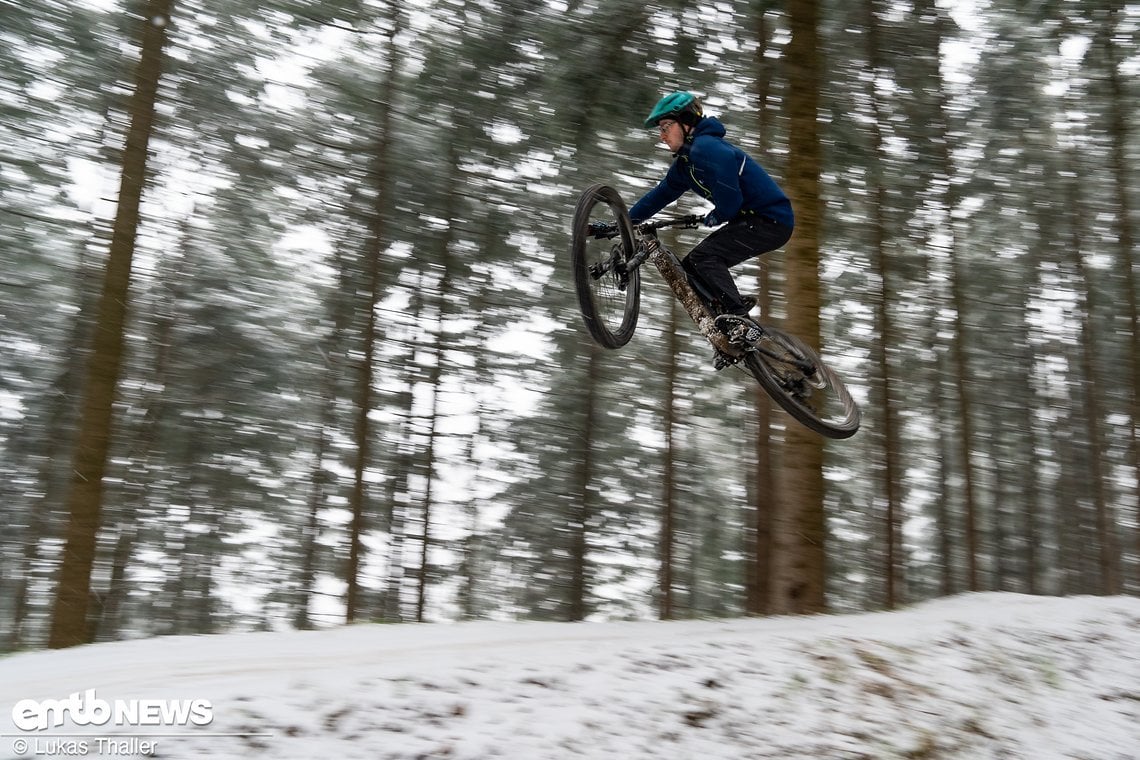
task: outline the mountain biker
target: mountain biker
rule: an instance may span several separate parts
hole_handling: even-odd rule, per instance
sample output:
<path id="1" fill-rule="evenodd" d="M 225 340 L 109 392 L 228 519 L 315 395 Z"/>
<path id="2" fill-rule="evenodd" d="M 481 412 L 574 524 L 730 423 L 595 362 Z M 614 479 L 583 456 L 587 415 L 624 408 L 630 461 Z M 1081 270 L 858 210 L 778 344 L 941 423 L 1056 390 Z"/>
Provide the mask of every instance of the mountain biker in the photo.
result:
<path id="1" fill-rule="evenodd" d="M 741 322 L 755 304 L 755 300 L 742 298 L 728 269 L 746 260 L 779 248 L 788 241 L 793 231 L 794 217 L 790 202 L 776 183 L 758 163 L 738 147 L 725 140 L 726 129 L 718 119 L 705 115 L 699 101 L 692 93 L 680 91 L 662 97 L 645 120 L 645 126 L 659 129 L 660 140 L 673 152 L 674 160 L 665 177 L 630 208 L 629 217 L 634 224 L 646 221 L 690 189 L 715 206 L 702 220 L 707 227 L 719 227 L 691 250 L 682 262 L 687 273 L 712 299 L 711 308 L 718 314 L 717 325 L 727 333 L 729 324 Z"/>

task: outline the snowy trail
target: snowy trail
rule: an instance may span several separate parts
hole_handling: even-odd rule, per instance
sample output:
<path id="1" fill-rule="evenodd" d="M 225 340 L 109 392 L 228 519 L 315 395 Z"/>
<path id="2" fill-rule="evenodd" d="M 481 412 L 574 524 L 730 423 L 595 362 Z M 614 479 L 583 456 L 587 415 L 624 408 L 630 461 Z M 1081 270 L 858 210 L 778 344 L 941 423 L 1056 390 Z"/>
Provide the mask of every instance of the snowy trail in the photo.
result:
<path id="1" fill-rule="evenodd" d="M 942 600 L 893 613 L 752 620 L 567 624 L 493 623 L 389 626 L 363 625 L 324 631 L 163 638 L 17 655 L 0 661 L 0 758 L 74 756 L 18 752 L 11 708 L 21 699 L 58 699 L 92 688 L 104 699 L 208 699 L 214 722 L 176 738 L 158 737 L 155 755 L 167 758 L 544 758 L 1082 758 L 1090 760 L 1140 760 L 1140 600 L 1122 597 L 1061 599 L 982 593 Z M 136 726 L 106 727 L 107 736 L 140 734 Z M 75 730 L 67 725 L 44 736 Z"/>

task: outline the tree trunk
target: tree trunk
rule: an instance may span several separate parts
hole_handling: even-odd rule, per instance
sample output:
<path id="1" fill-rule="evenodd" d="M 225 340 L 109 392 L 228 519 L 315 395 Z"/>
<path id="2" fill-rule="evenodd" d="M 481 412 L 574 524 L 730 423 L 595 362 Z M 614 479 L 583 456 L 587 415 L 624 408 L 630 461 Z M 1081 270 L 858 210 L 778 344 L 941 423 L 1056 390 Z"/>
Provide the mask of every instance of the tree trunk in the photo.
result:
<path id="1" fill-rule="evenodd" d="M 136 72 L 134 89 L 129 104 L 130 124 L 123 154 L 119 198 L 98 310 L 93 349 L 89 364 L 73 463 L 74 475 L 68 498 L 69 521 L 55 601 L 49 645 L 54 649 L 88 643 L 87 617 L 90 584 L 101 517 L 104 477 L 110 448 L 114 401 L 121 368 L 132 260 L 140 221 L 140 204 L 146 181 L 149 142 L 154 129 L 155 109 L 167 35 L 174 0 L 148 0 L 143 16 L 140 59 Z"/>
<path id="2" fill-rule="evenodd" d="M 362 605 L 359 573 L 363 551 L 362 536 L 366 528 L 366 512 L 365 473 L 371 460 L 371 427 L 369 417 L 372 407 L 375 347 L 377 336 L 377 305 L 380 299 L 381 279 L 380 257 L 384 251 L 390 202 L 389 168 L 393 141 L 391 131 L 392 103 L 395 89 L 396 63 L 393 59 L 393 47 L 399 24 L 401 11 L 398 3 L 394 2 L 388 7 L 391 18 L 383 44 L 389 58 L 378 99 L 380 111 L 372 158 L 371 182 L 376 192 L 368 241 L 364 251 L 364 268 L 368 282 L 365 325 L 362 337 L 363 349 L 358 378 L 355 434 L 356 450 L 353 487 L 350 498 L 349 557 L 347 569 L 346 622 L 355 622 Z"/>
<path id="3" fill-rule="evenodd" d="M 136 528 L 132 525 L 122 525 L 112 553 L 110 575 L 106 593 L 102 597 L 102 607 L 96 615 L 92 615 L 91 632 L 91 640 L 114 641 L 122 626 L 123 609 L 128 595 L 126 580 L 127 570 L 134 547 Z"/>
<path id="4" fill-rule="evenodd" d="M 679 342 L 677 333 L 680 328 L 678 314 L 679 310 L 675 300 L 669 299 L 669 317 L 666 328 L 665 369 L 665 403 L 663 424 L 665 439 L 663 470 L 659 584 L 659 617 L 663 620 L 674 619 L 674 551 L 676 543 L 676 523 L 675 519 L 676 501 L 676 465 L 677 440 L 674 434 L 677 426 L 677 379 Z"/>
<path id="5" fill-rule="evenodd" d="M 1041 562 L 1038 543 L 1041 536 L 1039 500 L 1042 494 L 1039 485 L 1040 475 L 1034 453 L 1037 449 L 1038 434 L 1036 412 L 1039 407 L 1037 396 L 1030 387 L 1027 402 L 1022 408 L 1020 416 L 1023 438 L 1028 450 L 1028 461 L 1022 463 L 1019 490 L 1023 499 L 1020 542 L 1024 545 L 1022 575 L 1024 593 L 1035 594 L 1039 592 L 1038 579 Z M 1035 364 L 1032 342 L 1028 340 L 1029 356 L 1026 366 L 1032 370 Z"/>
<path id="6" fill-rule="evenodd" d="M 326 368 L 323 391 L 319 402 L 321 410 L 315 437 L 313 466 L 309 479 L 309 489 L 306 521 L 299 535 L 301 563 L 297 578 L 297 586 L 294 602 L 293 625 L 300 630 L 308 630 L 312 628 L 310 613 L 310 602 L 315 590 L 316 569 L 319 532 L 319 513 L 325 497 L 326 474 L 324 468 L 324 460 L 326 455 L 328 431 L 332 424 L 335 392 L 331 368 Z"/>
<path id="7" fill-rule="evenodd" d="M 350 363 L 346 361 L 346 347 L 350 344 L 354 305 L 354 279 L 350 259 L 342 247 L 337 246 L 333 253 L 339 287 L 331 294 L 329 308 L 332 325 L 318 350 L 324 361 L 324 367 L 320 380 L 319 410 L 314 442 L 314 460 L 309 479 L 308 505 L 306 522 L 299 530 L 298 542 L 300 546 L 301 562 L 298 570 L 293 619 L 295 628 L 306 630 L 312 627 L 310 609 L 312 598 L 316 592 L 315 585 L 318 558 L 319 516 L 327 491 L 336 489 L 337 478 L 325 470 L 325 456 L 331 444 L 331 431 L 336 423 L 338 400 L 346 368 Z"/>
<path id="8" fill-rule="evenodd" d="M 881 125 L 885 120 L 876 90 L 877 73 L 883 66 L 874 0 L 864 0 L 864 21 L 868 63 L 873 74 L 868 85 L 868 97 L 871 104 L 871 122 L 869 126 L 873 159 L 868 179 L 871 208 L 870 216 L 872 246 L 871 255 L 872 266 L 880 281 L 880 289 L 874 300 L 878 337 L 874 344 L 874 354 L 878 372 L 878 405 L 881 415 L 882 432 L 883 484 L 886 500 L 884 526 L 885 552 L 885 607 L 892 610 L 902 600 L 898 584 L 905 581 L 901 545 L 901 492 L 899 454 L 900 448 L 897 417 L 892 399 L 892 374 L 889 359 L 888 346 L 897 344 L 889 308 L 892 296 L 888 258 L 886 254 L 887 234 L 886 208 L 887 198 L 885 180 L 879 167 L 885 151 Z"/>
<path id="9" fill-rule="evenodd" d="M 818 122 L 821 50 L 818 35 L 818 0 L 788 0 L 787 9 L 791 38 L 786 54 L 788 75 L 789 155 L 786 187 L 796 213 L 796 231 L 786 249 L 786 292 L 790 330 L 816 348 L 820 346 L 820 325 L 819 244 L 823 210 L 820 185 L 821 151 Z M 777 566 L 773 592 L 774 612 L 795 614 L 819 612 L 825 610 L 825 532 L 823 464 L 823 438 L 794 423 L 788 429 L 783 468 Z"/>
<path id="10" fill-rule="evenodd" d="M 1094 354 L 1097 338 L 1093 324 L 1095 305 L 1094 292 L 1083 263 L 1081 229 L 1082 218 L 1080 197 L 1074 178 L 1082 175 L 1072 171 L 1068 182 L 1071 232 L 1069 251 L 1076 279 L 1074 285 L 1078 294 L 1077 312 L 1081 320 L 1080 359 L 1081 380 L 1079 384 L 1088 449 L 1090 470 L 1085 481 L 1091 492 L 1094 509 L 1095 529 L 1098 553 L 1099 594 L 1110 595 L 1119 593 L 1119 581 L 1114 521 L 1112 517 L 1104 468 L 1104 451 L 1100 394 L 1101 383 Z"/>
<path id="11" fill-rule="evenodd" d="M 444 376 L 444 352 L 445 329 L 449 314 L 449 305 L 453 299 L 454 264 L 452 250 L 457 225 L 461 223 L 458 210 L 460 187 L 460 156 L 458 150 L 460 136 L 455 134 L 448 144 L 448 173 L 444 183 L 444 201 L 443 218 L 449 222 L 441 237 L 439 252 L 442 271 L 437 288 L 437 330 L 431 350 L 432 362 L 429 372 L 428 385 L 432 390 L 432 408 L 425 426 L 428 439 L 424 477 L 426 485 L 421 512 L 420 559 L 417 581 L 416 622 L 424 622 L 430 562 L 432 507 L 434 476 L 439 420 L 441 415 L 440 400 L 441 383 Z"/>
<path id="12" fill-rule="evenodd" d="M 594 506 L 592 483 L 594 475 L 593 457 L 594 451 L 597 397 L 600 384 L 601 350 L 595 342 L 581 339 L 586 345 L 587 363 L 580 434 L 580 452 L 578 457 L 576 490 L 573 496 L 574 504 L 569 527 L 571 536 L 570 547 L 570 581 L 567 619 L 572 622 L 584 620 L 588 611 L 586 599 L 589 581 L 588 558 L 589 542 L 588 537 Z"/>
<path id="13" fill-rule="evenodd" d="M 1140 595 L 1140 305 L 1135 271 L 1137 266 L 1132 219 L 1132 202 L 1129 175 L 1131 164 L 1126 155 L 1130 137 L 1127 111 L 1129 104 L 1119 69 L 1119 49 L 1112 36 L 1124 13 L 1119 3 L 1114 3 L 1114 9 L 1106 15 L 1102 38 L 1105 60 L 1105 74 L 1111 98 L 1108 105 L 1109 132 L 1118 235 L 1116 266 L 1125 287 L 1125 316 L 1131 337 L 1130 364 L 1130 463 L 1133 475 L 1132 500 L 1135 513 L 1134 530 L 1136 574 L 1132 592 Z"/>
<path id="14" fill-rule="evenodd" d="M 957 249 L 958 245 L 952 220 L 959 193 L 953 181 L 954 167 L 950 149 L 952 139 L 945 85 L 939 81 L 935 112 L 942 134 L 935 147 L 938 170 L 945 187 L 944 209 L 948 223 L 946 230 L 948 241 L 946 249 L 950 260 L 949 280 L 951 307 L 954 313 L 954 329 L 949 351 L 950 365 L 958 408 L 961 448 L 961 464 L 964 483 L 964 522 L 962 534 L 965 541 L 967 588 L 971 591 L 979 590 L 978 567 L 977 485 L 972 453 L 974 434 L 971 401 L 966 381 L 969 371 L 966 348 L 965 321 L 966 302 L 963 269 Z M 930 3 L 923 11 L 935 18 L 939 44 L 953 36 L 950 30 L 951 21 L 946 11 Z M 948 424 L 952 416 L 947 414 L 944 418 Z"/>
<path id="15" fill-rule="evenodd" d="M 776 443 L 771 433 L 772 417 L 772 404 L 766 392 L 757 383 L 751 390 L 755 416 L 752 471 L 747 490 L 752 519 L 746 533 L 745 550 L 747 565 L 745 596 L 745 609 L 749 614 L 760 615 L 769 613 L 771 605 L 771 587 L 772 527 L 777 495 L 774 483 L 772 448 Z M 771 31 L 767 25 L 765 3 L 756 9 L 756 34 L 758 45 L 756 56 L 757 130 L 761 153 L 767 158 L 770 154 L 764 149 L 769 143 L 768 128 L 775 121 L 767 118 L 768 97 L 771 81 L 771 65 L 765 58 L 765 51 L 769 48 Z M 761 262 L 757 282 L 757 298 L 761 323 L 772 320 L 771 277 L 763 271 L 767 265 L 770 274 L 770 262 Z"/>
<path id="16" fill-rule="evenodd" d="M 462 542 L 462 556 L 459 571 L 462 580 L 459 592 L 459 604 L 462 620 L 477 619 L 482 613 L 481 585 L 500 579 L 484 575 L 490 570 L 484 568 L 481 562 L 485 538 L 480 523 L 480 498 L 478 484 L 469 489 L 464 510 L 469 528 L 468 534 Z M 468 462 L 479 478 L 489 473 L 480 444 L 486 411 L 480 407 L 476 414 L 475 428 L 466 436 L 462 460 Z M 487 305 L 486 293 L 488 288 L 485 278 L 480 277 L 474 285 L 475 289 L 470 304 L 470 313 L 484 315 Z M 473 354 L 474 365 L 472 375 L 476 383 L 483 382 L 494 372 L 488 368 L 488 351 L 478 350 Z M 487 323 L 475 327 L 475 335 L 471 336 L 475 345 L 484 346 L 491 331 Z M 486 243 L 490 238 L 488 224 L 485 219 L 480 228 L 480 242 Z"/>
<path id="17" fill-rule="evenodd" d="M 777 441 L 772 435 L 772 402 L 763 388 L 758 385 L 752 389 L 756 428 L 753 444 L 754 453 L 752 477 L 749 491 L 753 515 L 747 555 L 749 559 L 748 574 L 746 584 L 746 611 L 755 615 L 768 614 L 771 610 L 771 602 L 774 516 L 777 512 L 778 494 L 775 484 L 773 448 Z M 769 277 L 761 275 L 758 290 L 758 302 L 762 324 L 772 319 L 771 291 Z"/>
<path id="18" fill-rule="evenodd" d="M 955 582 L 953 532 L 949 499 L 951 475 L 950 459 L 953 454 L 953 448 L 949 442 L 949 436 L 943 432 L 938 436 L 939 461 L 938 466 L 939 497 L 937 506 L 936 525 L 938 540 L 940 565 L 939 570 L 939 595 L 946 596 L 955 593 L 957 586 Z M 945 368 L 948 363 L 945 352 L 939 356 L 936 374 L 938 388 L 936 398 L 937 409 L 936 418 L 939 431 L 947 431 L 951 429 L 951 416 L 948 411 L 949 405 L 945 388 L 944 378 L 947 373 Z"/>

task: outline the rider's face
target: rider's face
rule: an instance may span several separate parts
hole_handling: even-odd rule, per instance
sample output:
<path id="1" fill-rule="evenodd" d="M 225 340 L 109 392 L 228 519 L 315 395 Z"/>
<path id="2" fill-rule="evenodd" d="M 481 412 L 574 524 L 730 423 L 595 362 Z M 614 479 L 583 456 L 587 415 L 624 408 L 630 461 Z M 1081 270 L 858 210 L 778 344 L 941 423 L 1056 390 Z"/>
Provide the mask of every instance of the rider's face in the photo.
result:
<path id="1" fill-rule="evenodd" d="M 677 152 L 682 146 L 684 142 L 684 135 L 680 124 L 674 120 L 661 120 L 658 125 L 660 140 L 666 144 L 673 153 Z"/>

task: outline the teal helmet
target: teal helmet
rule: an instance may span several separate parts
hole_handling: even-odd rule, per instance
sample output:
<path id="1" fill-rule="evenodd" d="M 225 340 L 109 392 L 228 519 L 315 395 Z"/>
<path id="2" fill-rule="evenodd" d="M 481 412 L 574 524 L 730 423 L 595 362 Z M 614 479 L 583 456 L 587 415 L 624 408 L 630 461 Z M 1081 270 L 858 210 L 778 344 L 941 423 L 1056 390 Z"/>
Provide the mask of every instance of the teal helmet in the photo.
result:
<path id="1" fill-rule="evenodd" d="M 698 99 L 691 92 L 678 91 L 665 96 L 658 101 L 644 123 L 647 128 L 651 128 L 657 125 L 662 119 L 671 118 L 685 125 L 694 126 L 703 116 L 703 110 Z"/>

